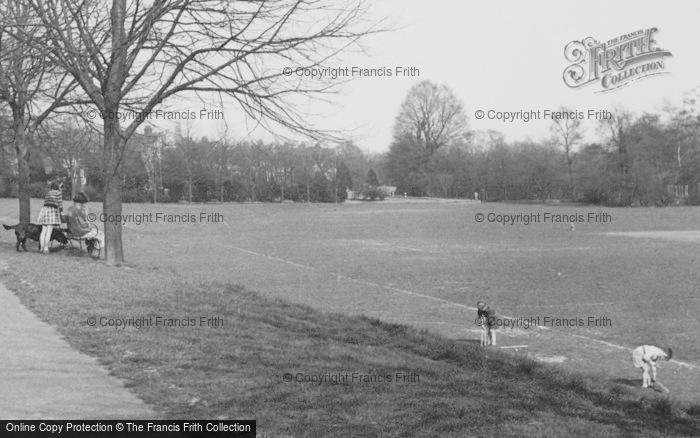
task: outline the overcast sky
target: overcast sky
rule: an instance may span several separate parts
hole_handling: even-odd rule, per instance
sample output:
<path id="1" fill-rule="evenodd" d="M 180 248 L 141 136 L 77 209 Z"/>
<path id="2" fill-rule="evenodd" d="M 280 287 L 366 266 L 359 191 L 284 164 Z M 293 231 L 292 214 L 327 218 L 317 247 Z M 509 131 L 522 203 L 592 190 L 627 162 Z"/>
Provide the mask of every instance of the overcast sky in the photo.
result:
<path id="1" fill-rule="evenodd" d="M 344 86 L 341 93 L 332 97 L 333 106 L 317 105 L 308 110 L 324 116 L 314 119 L 319 128 L 349 130 L 355 134 L 355 142 L 364 150 L 381 153 L 389 149 L 393 123 L 401 103 L 412 86 L 422 79 L 449 86 L 465 106 L 471 130 L 495 129 L 504 133 L 509 141 L 530 139 L 537 140 L 549 134 L 550 121 L 539 120 L 508 122 L 474 118 L 475 110 L 520 111 L 556 109 L 563 104 L 577 111 L 602 110 L 622 106 L 636 112 L 661 111 L 665 100 L 679 103 L 683 93 L 700 86 L 699 26 L 700 2 L 696 1 L 573 1 L 457 1 L 379 0 L 374 8 L 376 17 L 388 16 L 395 30 L 367 39 L 367 54 L 354 53 L 344 56 L 343 65 L 373 68 L 417 67 L 420 76 L 359 78 Z M 562 79 L 564 69 L 571 64 L 564 56 L 564 47 L 572 41 L 591 37 L 602 42 L 646 28 L 656 28 L 655 46 L 670 51 L 673 56 L 664 58 L 666 74 L 643 79 L 620 89 L 602 93 L 600 83 L 578 89 L 569 88 Z M 237 138 L 244 137 L 247 129 L 227 116 L 230 133 Z M 197 130 L 201 136 L 212 130 L 212 125 L 198 125 Z M 594 121 L 583 121 L 589 128 L 589 140 L 594 132 Z"/>

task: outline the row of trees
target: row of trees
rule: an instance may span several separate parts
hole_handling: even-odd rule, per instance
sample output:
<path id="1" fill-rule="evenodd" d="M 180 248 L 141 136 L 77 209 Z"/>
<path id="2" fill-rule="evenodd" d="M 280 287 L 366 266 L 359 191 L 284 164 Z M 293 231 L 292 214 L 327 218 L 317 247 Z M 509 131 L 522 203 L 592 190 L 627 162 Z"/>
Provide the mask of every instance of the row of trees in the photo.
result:
<path id="1" fill-rule="evenodd" d="M 372 198 L 382 195 L 371 190 L 381 184 L 397 186 L 397 193 L 419 196 L 470 198 L 477 192 L 482 200 L 536 200 L 561 199 L 613 205 L 655 205 L 683 201 L 697 203 L 700 178 L 700 119 L 697 112 L 698 92 L 691 92 L 680 106 L 668 106 L 663 114 L 633 114 L 620 108 L 594 126 L 599 142 L 582 143 L 584 126 L 580 118 L 551 120 L 551 136 L 540 141 L 507 142 L 499 131 L 469 132 L 462 105 L 449 89 L 424 81 L 410 91 L 396 119 L 394 138 L 388 153 L 369 155 L 350 142 L 325 147 L 318 143 L 232 141 L 224 136 L 220 139 L 194 138 L 188 126 L 173 133 L 154 132 L 149 129 L 132 137 L 122 156 L 122 198 L 129 202 L 281 201 L 342 202 L 350 189 Z M 37 147 L 29 163 L 30 194 L 42 197 L 46 180 L 53 176 L 65 177 L 75 193 L 83 185 L 93 199 L 103 199 L 105 184 L 101 133 L 75 118 L 66 116 L 48 121 L 36 135 Z M 8 146 L 12 145 L 12 117 L 0 113 L 0 134 L 4 140 L 0 149 L 0 196 L 17 196 L 16 157 Z"/>
<path id="2" fill-rule="evenodd" d="M 552 121 L 552 136 L 540 141 L 507 142 L 498 131 L 477 132 L 462 130 L 448 141 L 432 135 L 427 128 L 419 134 L 397 136 L 387 153 L 370 155 L 350 142 L 328 147 L 315 143 L 233 141 L 224 137 L 218 140 L 193 137 L 190 132 L 158 133 L 148 130 L 132 137 L 123 157 L 122 198 L 128 202 L 177 202 L 236 201 L 280 202 L 284 200 L 315 202 L 342 202 L 350 189 L 371 200 L 382 195 L 373 190 L 380 184 L 397 186 L 397 192 L 418 196 L 472 198 L 476 191 L 482 200 L 538 200 L 561 199 L 613 205 L 658 205 L 683 201 L 697 203 L 700 178 L 700 125 L 692 95 L 680 107 L 668 108 L 668 113 L 635 115 L 619 109 L 595 126 L 600 142 L 583 144 L 582 121 L 574 119 Z M 29 163 L 31 196 L 43 197 L 46 180 L 54 176 L 66 178 L 73 193 L 83 188 L 96 200 L 102 199 L 104 180 L 100 133 L 79 125 L 79 120 L 65 118 L 59 123 L 48 123 L 38 136 L 38 147 Z M 16 157 L 4 141 L 0 153 L 0 196 L 17 196 Z M 11 137 L 10 118 L 0 116 L 3 138 Z M 436 126 L 431 121 L 412 126 Z"/>
<path id="3" fill-rule="evenodd" d="M 691 91 L 680 105 L 667 105 L 662 113 L 635 114 L 623 109 L 617 109 L 590 127 L 595 131 L 597 141 L 584 143 L 584 121 L 579 118 L 552 119 L 550 123 L 551 134 L 543 140 L 507 142 L 498 131 L 476 132 L 468 130 L 462 104 L 448 88 L 424 81 L 410 91 L 396 119 L 393 141 L 383 163 L 387 181 L 398 187 L 398 193 L 406 192 L 414 196 L 473 197 L 475 192 L 484 200 L 536 200 L 559 199 L 626 206 L 664 204 L 679 202 L 700 203 L 700 114 L 698 110 L 700 91 Z M 561 108 L 560 112 L 572 113 L 571 109 Z"/>
<path id="4" fill-rule="evenodd" d="M 367 154 L 350 142 L 326 148 L 319 143 L 266 142 L 235 141 L 224 137 L 215 141 L 206 137 L 196 138 L 189 129 L 178 129 L 173 133 L 155 132 L 147 126 L 145 131 L 134 135 L 125 149 L 122 161 L 122 200 L 126 202 L 228 202 L 280 202 L 284 200 L 312 202 L 344 202 L 350 189 L 359 193 L 380 185 L 373 167 L 381 165 L 380 156 Z M 30 193 L 32 197 L 42 197 L 46 189 L 46 181 L 55 177 L 63 178 L 72 197 L 82 189 L 94 200 L 102 200 L 105 184 L 100 133 L 93 131 L 78 118 L 64 117 L 46 124 L 36 138 L 36 148 L 29 163 Z M 3 142 L 0 154 L 0 196 L 17 196 L 17 185 L 16 159 L 7 146 L 12 142 Z M 0 116 L 0 127 L 5 126 L 4 132 L 8 133 L 8 118 Z"/>

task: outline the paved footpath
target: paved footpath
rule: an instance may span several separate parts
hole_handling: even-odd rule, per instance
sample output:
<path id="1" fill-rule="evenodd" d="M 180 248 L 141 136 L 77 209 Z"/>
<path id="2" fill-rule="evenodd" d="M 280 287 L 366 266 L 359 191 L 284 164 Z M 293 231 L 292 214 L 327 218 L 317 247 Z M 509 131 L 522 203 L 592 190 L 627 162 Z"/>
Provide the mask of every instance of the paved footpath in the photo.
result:
<path id="1" fill-rule="evenodd" d="M 0 367 L 0 420 L 23 420 L 40 419 L 44 420 L 135 419 L 158 419 L 156 412 L 123 386 L 122 381 L 110 375 L 108 370 L 98 364 L 96 360 L 72 348 L 53 327 L 42 321 L 22 305 L 15 294 L 0 285 Z"/>

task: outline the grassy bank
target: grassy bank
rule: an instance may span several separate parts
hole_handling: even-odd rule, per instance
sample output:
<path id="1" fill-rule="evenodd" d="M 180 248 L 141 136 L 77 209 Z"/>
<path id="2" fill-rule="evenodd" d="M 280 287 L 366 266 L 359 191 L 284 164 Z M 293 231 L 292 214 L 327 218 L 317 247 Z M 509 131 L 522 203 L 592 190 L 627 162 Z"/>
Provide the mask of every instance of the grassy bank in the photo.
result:
<path id="1" fill-rule="evenodd" d="M 74 347 L 98 358 L 148 403 L 155 405 L 164 418 L 257 419 L 260 432 L 271 435 L 351 436 L 596 436 L 688 436 L 700 431 L 699 408 L 680 404 L 662 395 L 650 392 L 643 395 L 626 385 L 569 374 L 519 356 L 483 349 L 472 343 L 451 340 L 405 326 L 385 323 L 375 319 L 322 312 L 280 300 L 268 299 L 238 286 L 218 283 L 191 283 L 170 270 L 137 267 L 108 268 L 101 263 L 65 252 L 44 256 L 34 253 L 16 254 L 10 245 L 0 245 L 0 256 L 6 268 L 0 271 L 0 282 L 17 292 L 23 302 L 46 321 L 56 326 Z M 147 320 L 160 326 L 117 328 L 106 324 L 131 318 L 132 324 Z M 97 321 L 94 327 L 86 323 L 93 316 Z M 291 382 L 285 382 L 285 374 L 291 375 Z"/>

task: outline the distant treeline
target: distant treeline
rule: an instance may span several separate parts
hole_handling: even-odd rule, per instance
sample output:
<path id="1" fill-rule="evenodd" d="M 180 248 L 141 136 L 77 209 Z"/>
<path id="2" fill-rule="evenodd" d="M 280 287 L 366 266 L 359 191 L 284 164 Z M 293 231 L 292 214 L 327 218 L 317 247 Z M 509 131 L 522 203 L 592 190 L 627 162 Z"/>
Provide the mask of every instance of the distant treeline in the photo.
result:
<path id="1" fill-rule="evenodd" d="M 285 200 L 304 202 L 343 202 L 349 194 L 370 199 L 378 198 L 377 185 L 394 186 L 399 195 L 457 198 L 479 198 L 484 201 L 534 201 L 561 200 L 620 206 L 643 205 L 700 204 L 700 121 L 694 92 L 680 106 L 669 107 L 661 114 L 633 114 L 620 108 L 610 112 L 605 120 L 591 121 L 574 118 L 551 120 L 551 135 L 541 140 L 506 142 L 501 132 L 468 131 L 464 109 L 447 88 L 424 81 L 412 89 L 398 114 L 389 151 L 381 155 L 364 152 L 351 142 L 329 145 L 314 143 L 233 141 L 228 139 L 195 138 L 188 134 L 155 132 L 148 129 L 130 139 L 123 158 L 122 199 L 126 202 L 281 202 Z M 49 124 L 35 140 L 30 160 L 32 197 L 44 197 L 47 180 L 57 175 L 64 178 L 71 194 L 83 189 L 95 202 L 100 200 L 104 190 L 102 138 L 76 120 Z M 0 150 L 0 196 L 17 196 L 16 158 L 5 127 Z M 585 124 L 596 132 L 596 142 L 583 143 Z M 562 113 L 576 113 L 563 108 Z"/>
<path id="2" fill-rule="evenodd" d="M 384 161 L 384 173 L 401 192 L 405 191 L 414 196 L 473 197 L 476 191 L 484 201 L 519 200 L 563 200 L 616 206 L 700 204 L 700 119 L 693 113 L 680 111 L 669 117 L 656 114 L 635 115 L 619 110 L 612 113 L 612 117 L 595 124 L 598 142 L 582 143 L 581 121 L 563 120 L 553 124 L 552 136 L 540 141 L 526 141 L 506 142 L 498 131 L 471 132 L 460 142 L 444 146 L 432 152 L 408 137 L 395 139 Z"/>
<path id="3" fill-rule="evenodd" d="M 583 118 L 584 112 L 562 107 L 556 112 L 563 117 L 548 120 L 551 134 L 542 140 L 506 142 L 502 134 L 496 131 L 476 132 L 467 130 L 467 116 L 462 104 L 448 88 L 423 81 L 410 91 L 396 119 L 393 142 L 383 160 L 382 175 L 401 193 L 405 192 L 411 195 L 468 198 L 477 193 L 481 200 L 564 200 L 609 205 L 629 206 L 636 205 L 700 204 L 700 91 L 690 91 L 679 105 L 667 104 L 661 113 L 634 114 L 621 108 L 598 113 L 605 115 L 598 120 Z M 585 129 L 595 132 L 596 141 L 584 143 Z"/>
<path id="4" fill-rule="evenodd" d="M 353 190 L 359 195 L 366 191 L 371 194 L 370 181 L 375 188 L 379 183 L 372 167 L 382 157 L 365 153 L 350 142 L 332 147 L 323 147 L 319 144 L 252 142 L 235 142 L 224 139 L 193 138 L 188 135 L 155 132 L 147 128 L 143 134 L 137 134 L 130 141 L 123 157 L 122 198 L 124 202 L 270 202 L 288 200 L 302 202 L 343 202 Z M 66 198 L 81 190 L 86 192 L 92 201 L 101 201 L 104 184 L 100 135 L 79 126 L 78 122 L 54 125 L 41 136 L 30 158 L 31 197 L 44 197 L 47 188 L 46 181 L 59 176 L 65 180 Z M 0 197 L 17 197 L 16 162 L 10 142 L 4 142 L 0 158 Z"/>

